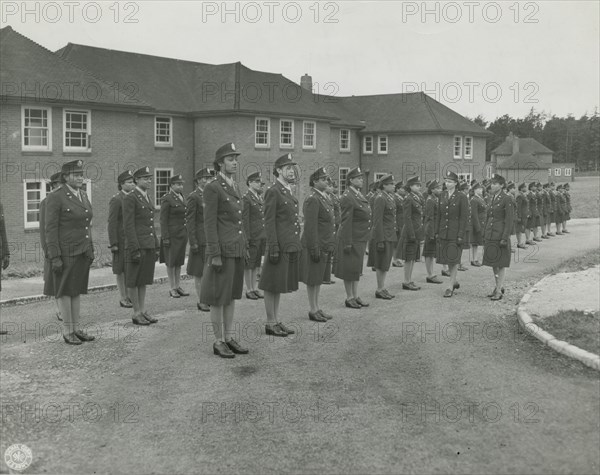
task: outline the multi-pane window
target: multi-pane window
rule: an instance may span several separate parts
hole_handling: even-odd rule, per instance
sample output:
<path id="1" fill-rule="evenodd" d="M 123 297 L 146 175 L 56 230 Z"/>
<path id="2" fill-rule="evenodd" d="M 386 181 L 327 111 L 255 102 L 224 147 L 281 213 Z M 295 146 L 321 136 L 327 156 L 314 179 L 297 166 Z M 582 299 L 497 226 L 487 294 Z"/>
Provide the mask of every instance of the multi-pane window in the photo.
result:
<path id="1" fill-rule="evenodd" d="M 172 117 L 155 117 L 155 146 L 172 146 Z"/>
<path id="2" fill-rule="evenodd" d="M 341 129 L 340 132 L 340 151 L 349 151 L 350 149 L 350 131 L 347 129 Z"/>
<path id="3" fill-rule="evenodd" d="M 160 200 L 165 194 L 169 192 L 170 186 L 169 182 L 173 172 L 173 168 L 155 168 L 154 172 L 155 186 L 154 190 L 155 192 L 155 204 L 156 208 L 160 208 Z"/>
<path id="4" fill-rule="evenodd" d="M 366 154 L 372 154 L 373 152 L 373 136 L 365 136 L 363 139 L 363 152 Z"/>
<path id="5" fill-rule="evenodd" d="M 472 173 L 459 173 L 457 174 L 460 181 L 465 181 L 469 183 L 471 183 L 472 177 Z"/>
<path id="6" fill-rule="evenodd" d="M 473 157 L 473 138 L 468 136 L 464 138 L 464 158 L 467 159 L 472 159 Z"/>
<path id="7" fill-rule="evenodd" d="M 386 136 L 378 136 L 378 153 L 381 154 L 387 154 L 388 152 L 388 137 Z"/>
<path id="8" fill-rule="evenodd" d="M 312 121 L 303 121 L 303 148 L 312 149 L 316 148 L 316 122 Z"/>
<path id="9" fill-rule="evenodd" d="M 340 194 L 344 193 L 347 187 L 347 176 L 350 170 L 349 168 L 344 167 L 340 167 L 339 170 L 339 192 Z"/>
<path id="10" fill-rule="evenodd" d="M 374 174 L 374 178 L 375 182 L 379 181 L 380 179 L 386 175 L 386 173 L 382 172 L 377 172 Z"/>
<path id="11" fill-rule="evenodd" d="M 268 147 L 270 144 L 270 120 L 267 118 L 256 118 L 255 123 L 255 147 Z"/>
<path id="12" fill-rule="evenodd" d="M 30 150 L 35 151 L 49 151 L 52 149 L 51 130 L 51 108 L 38 108 L 22 106 L 22 150 L 26 151 Z"/>
<path id="13" fill-rule="evenodd" d="M 456 159 L 462 158 L 462 137 L 460 136 L 455 136 L 454 139 L 454 144 L 453 157 Z"/>
<path id="14" fill-rule="evenodd" d="M 564 172 L 564 176 L 571 176 L 572 174 L 572 169 L 570 168 L 565 168 Z"/>
<path id="15" fill-rule="evenodd" d="M 561 169 L 559 168 L 555 168 L 555 176 L 561 176 Z"/>
<path id="16" fill-rule="evenodd" d="M 281 119 L 280 122 L 280 148 L 293 148 L 294 123 L 293 120 L 289 120 Z"/>
<path id="17" fill-rule="evenodd" d="M 91 124 L 90 117 L 91 116 L 90 111 L 64 109 L 63 113 L 64 133 L 64 151 L 89 151 L 90 147 Z"/>

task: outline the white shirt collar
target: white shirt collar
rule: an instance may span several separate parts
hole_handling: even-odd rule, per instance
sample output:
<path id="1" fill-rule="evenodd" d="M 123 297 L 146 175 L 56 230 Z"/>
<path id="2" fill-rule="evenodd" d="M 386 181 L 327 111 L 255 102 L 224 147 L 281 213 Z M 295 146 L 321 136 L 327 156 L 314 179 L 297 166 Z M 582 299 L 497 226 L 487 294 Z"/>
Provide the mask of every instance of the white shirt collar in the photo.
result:
<path id="1" fill-rule="evenodd" d="M 277 179 L 291 194 L 291 186 L 286 182 L 282 179 L 281 175 L 277 177 Z"/>
<path id="2" fill-rule="evenodd" d="M 137 186 L 136 185 L 136 188 L 147 200 L 148 198 L 147 192 L 143 190 Z"/>
<path id="3" fill-rule="evenodd" d="M 66 184 L 67 187 L 70 191 L 75 197 L 80 198 L 80 194 L 79 190 L 77 190 L 71 187 L 70 185 Z"/>
<path id="4" fill-rule="evenodd" d="M 252 188 L 248 188 L 248 191 L 252 193 L 257 199 L 260 199 L 260 197 L 258 193 L 253 189 Z"/>

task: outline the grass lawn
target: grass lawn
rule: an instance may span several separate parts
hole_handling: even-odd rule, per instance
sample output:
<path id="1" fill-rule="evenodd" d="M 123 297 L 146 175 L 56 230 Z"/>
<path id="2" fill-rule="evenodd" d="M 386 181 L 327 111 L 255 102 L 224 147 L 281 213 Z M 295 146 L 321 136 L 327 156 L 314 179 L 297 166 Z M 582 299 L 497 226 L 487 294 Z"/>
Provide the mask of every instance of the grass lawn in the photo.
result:
<path id="1" fill-rule="evenodd" d="M 576 272 L 585 270 L 596 265 L 600 264 L 600 248 L 595 248 L 584 253 L 578 256 L 564 261 L 550 269 L 549 274 L 553 274 L 569 272 Z"/>
<path id="2" fill-rule="evenodd" d="M 571 219 L 584 218 L 596 218 L 600 217 L 600 177 L 596 176 L 588 177 L 576 177 L 574 182 L 569 182 L 570 186 L 571 203 L 573 210 L 571 214 Z"/>
<path id="3" fill-rule="evenodd" d="M 544 329 L 557 338 L 579 347 L 595 354 L 600 354 L 600 317 L 598 311 L 594 313 L 588 313 L 578 310 L 568 310 L 566 311 L 560 311 L 556 314 L 550 317 L 544 319 Z"/>

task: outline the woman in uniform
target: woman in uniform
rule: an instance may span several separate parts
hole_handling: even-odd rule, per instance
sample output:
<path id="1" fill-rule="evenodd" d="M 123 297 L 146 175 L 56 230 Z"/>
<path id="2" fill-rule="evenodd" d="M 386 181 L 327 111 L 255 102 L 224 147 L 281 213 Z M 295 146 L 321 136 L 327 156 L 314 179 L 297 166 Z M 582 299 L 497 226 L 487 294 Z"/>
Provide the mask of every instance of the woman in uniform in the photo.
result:
<path id="1" fill-rule="evenodd" d="M 400 237 L 402 231 L 404 219 L 403 208 L 403 204 L 406 194 L 405 190 L 403 188 L 403 180 L 397 182 L 395 186 L 394 197 L 396 205 L 396 217 L 397 239 L 397 243 L 392 262 L 392 267 L 404 267 L 400 257 L 401 253 L 401 247 L 402 245 Z"/>
<path id="2" fill-rule="evenodd" d="M 6 270 L 8 268 L 10 261 L 10 253 L 8 245 L 7 237 L 5 220 L 4 216 L 3 207 L 0 202 L 0 259 L 2 267 L 2 270 Z M 6 334 L 8 332 L 2 329 L 2 334 Z M 1 289 L 1 277 L 0 279 L 0 291 Z"/>
<path id="3" fill-rule="evenodd" d="M 412 280 L 412 274 L 415 262 L 420 260 L 420 252 L 421 242 L 424 238 L 423 220 L 424 204 L 419 193 L 421 186 L 420 180 L 418 176 L 413 176 L 407 180 L 405 188 L 407 195 L 403 202 L 404 225 L 401 233 L 402 249 L 401 256 L 404 261 L 404 281 L 402 285 L 402 289 L 414 291 L 420 290 L 421 287 L 416 285 Z"/>
<path id="4" fill-rule="evenodd" d="M 133 175 L 130 170 L 126 170 L 118 176 L 118 193 L 113 196 L 109 202 L 108 227 L 109 246 L 112 256 L 112 271 L 116 278 L 118 290 L 121 298 L 119 303 L 121 307 L 128 308 L 132 308 L 132 304 L 127 294 L 127 288 L 125 284 L 125 237 L 123 223 L 123 216 L 122 205 L 124 197 L 134 189 L 135 185 Z"/>
<path id="5" fill-rule="evenodd" d="M 54 294 L 58 300 L 63 320 L 63 338 L 67 344 L 78 345 L 85 341 L 91 341 L 96 339 L 79 329 L 80 311 L 80 295 L 87 293 L 90 266 L 94 259 L 94 253 L 91 235 L 92 208 L 85 192 L 81 189 L 83 185 L 83 164 L 80 159 L 64 164 L 61 169 L 61 188 L 48 195 L 45 214 L 45 232 L 47 252 L 53 272 Z"/>
<path id="6" fill-rule="evenodd" d="M 256 288 L 257 280 L 257 273 L 261 266 L 263 256 L 265 251 L 266 239 L 263 209 L 263 200 L 259 192 L 261 185 L 261 174 L 258 172 L 250 174 L 247 178 L 246 183 L 248 190 L 243 199 L 243 221 L 244 229 L 249 248 L 249 260 L 245 267 L 246 298 L 256 300 L 264 298 L 263 294 Z"/>
<path id="7" fill-rule="evenodd" d="M 555 219 L 556 223 L 556 228 L 557 230 L 556 235 L 564 235 L 564 227 L 566 212 L 567 214 L 566 199 L 563 190 L 563 185 L 559 184 L 556 188 L 556 201 L 557 205 L 556 210 L 556 215 Z"/>
<path id="8" fill-rule="evenodd" d="M 510 224 L 510 235 L 515 237 L 516 233 L 516 195 L 515 197 L 516 189 L 514 181 L 508 181 L 505 186 L 505 191 L 510 200 L 513 207 L 513 217 L 512 224 Z M 509 240 L 509 248 L 512 253 L 517 252 L 512 242 L 512 237 Z M 542 224 L 542 233 L 544 229 Z"/>
<path id="9" fill-rule="evenodd" d="M 470 201 L 470 210 L 472 226 L 471 243 L 471 265 L 475 267 L 479 267 L 482 265 L 479 257 L 478 248 L 484 244 L 483 237 L 483 233 L 486 217 L 486 204 L 482 196 L 483 188 L 481 184 L 476 181 L 471 186 L 471 190 L 473 194 Z"/>
<path id="10" fill-rule="evenodd" d="M 326 192 L 328 185 L 328 175 L 324 168 L 319 168 L 309 177 L 309 184 L 312 189 L 312 193 L 308 195 L 303 204 L 304 224 L 304 229 L 301 239 L 302 248 L 301 273 L 301 281 L 306 284 L 310 310 L 308 314 L 310 320 L 318 322 L 325 322 L 333 317 L 320 309 L 319 298 L 320 287 L 324 280 L 326 270 L 330 265 L 334 247 L 334 231 L 335 219 L 334 206 Z"/>
<path id="11" fill-rule="evenodd" d="M 463 239 L 462 249 L 463 251 L 467 250 L 469 255 L 469 250 L 471 246 L 472 232 L 473 228 L 471 214 L 469 205 L 469 212 L 467 217 L 467 221 L 464 240 Z M 460 181 L 458 187 L 459 192 L 463 193 L 467 198 L 467 202 L 469 203 L 470 196 L 469 195 L 469 183 L 465 181 Z M 459 271 L 467 271 L 468 267 L 464 266 L 461 259 L 458 268 Z"/>
<path id="12" fill-rule="evenodd" d="M 442 191 L 442 186 L 437 180 L 433 180 L 427 183 L 427 197 L 425 203 L 423 221 L 424 240 L 423 253 L 427 275 L 426 280 L 427 283 L 442 284 L 443 282 L 438 276 L 433 274 L 434 259 L 437 255 L 438 246 L 436 236 L 437 217 L 439 212 L 439 197 Z"/>
<path id="13" fill-rule="evenodd" d="M 505 269 L 510 266 L 511 255 L 510 246 L 510 235 L 513 224 L 514 207 L 511 198 L 502 190 L 506 180 L 500 175 L 495 174 L 491 180 L 491 190 L 492 196 L 489 207 L 487 211 L 487 217 L 484 232 L 484 250 L 483 265 L 492 267 L 495 280 L 495 287 L 493 292 L 487 296 L 495 301 L 502 299 L 504 292 L 503 284 L 505 277 Z"/>
<path id="14" fill-rule="evenodd" d="M 385 282 L 386 278 L 397 242 L 396 213 L 396 202 L 393 195 L 395 185 L 394 184 L 393 176 L 388 174 L 383 176 L 378 182 L 379 186 L 379 192 L 374 199 L 372 211 L 372 233 L 369 248 L 369 253 L 367 265 L 374 267 L 376 272 L 377 288 L 375 293 L 375 297 L 381 299 L 391 299 L 395 297 L 386 289 Z"/>
<path id="15" fill-rule="evenodd" d="M 328 187 L 327 185 L 326 193 L 333 207 L 334 213 L 334 241 L 338 230 L 341 219 L 340 205 L 336 183 L 329 176 L 327 180 Z M 333 284 L 337 281 L 331 279 L 332 273 L 332 268 L 336 253 L 332 252 L 331 262 L 326 266 L 325 275 L 323 279 L 323 283 L 328 285 Z"/>
<path id="16" fill-rule="evenodd" d="M 167 269 L 167 273 L 171 287 L 170 294 L 170 298 L 177 298 L 190 295 L 182 289 L 180 285 L 181 267 L 185 260 L 185 254 L 187 243 L 186 214 L 186 206 L 182 192 L 184 181 L 182 175 L 175 175 L 170 178 L 170 191 L 161 197 L 160 217 L 161 231 L 161 240 L 162 252 Z"/>
<path id="17" fill-rule="evenodd" d="M 128 294 L 132 302 L 133 308 L 132 322 L 136 325 L 141 325 L 145 326 L 159 321 L 145 310 L 146 286 L 152 284 L 154 280 L 155 263 L 159 256 L 159 245 L 154 226 L 154 206 L 147 193 L 151 185 L 152 173 L 148 167 L 142 167 L 133 173 L 136 188 L 123 198 L 123 223 L 125 231 L 126 258 L 125 269 L 125 278 Z"/>
<path id="18" fill-rule="evenodd" d="M 369 305 L 358 296 L 358 282 L 362 273 L 365 253 L 371 230 L 371 210 L 368 199 L 362 194 L 361 189 L 363 185 L 363 174 L 359 167 L 348 171 L 347 180 L 347 188 L 340 200 L 341 214 L 341 222 L 337 238 L 335 275 L 344 281 L 346 296 L 345 306 L 349 308 L 359 309 Z"/>
<path id="19" fill-rule="evenodd" d="M 535 242 L 540 240 L 535 238 L 537 238 L 536 220 L 537 210 L 537 201 L 535 191 L 536 186 L 534 182 L 533 182 L 528 185 L 528 191 L 527 196 L 529 213 L 527 222 L 526 235 L 526 244 L 531 245 L 535 244 Z"/>
<path id="20" fill-rule="evenodd" d="M 301 254 L 300 229 L 298 202 L 292 191 L 291 184 L 295 183 L 297 172 L 291 154 L 286 154 L 275 160 L 273 173 L 276 177 L 275 183 L 265 192 L 264 205 L 264 213 L 266 237 L 266 258 L 263 266 L 259 283 L 259 288 L 263 290 L 267 317 L 267 323 L 265 328 L 267 335 L 279 336 L 283 337 L 296 332 L 279 321 L 279 315 L 280 297 L 282 293 L 289 293 L 298 290 L 300 271 L 299 267 Z"/>
<path id="21" fill-rule="evenodd" d="M 518 193 L 516 197 L 516 227 L 517 247 L 521 249 L 527 249 L 523 240 L 524 233 L 526 232 L 527 221 L 529 214 L 529 208 L 527 196 L 527 185 L 523 183 L 518 186 Z"/>
<path id="22" fill-rule="evenodd" d="M 553 181 L 548 184 L 548 193 L 550 201 L 550 212 L 548 228 L 548 235 L 552 237 L 556 236 L 556 234 L 552 232 L 551 227 L 552 229 L 552 223 L 555 223 L 555 216 L 557 203 L 556 202 L 556 194 L 555 185 Z"/>
<path id="23" fill-rule="evenodd" d="M 464 241 L 468 215 L 470 211 L 468 200 L 465 194 L 458 191 L 457 186 L 459 181 L 458 177 L 454 172 L 448 171 L 445 178 L 446 191 L 441 194 L 440 201 L 440 210 L 438 220 L 438 227 L 439 251 L 437 263 L 449 265 L 450 288 L 445 290 L 444 297 L 448 298 L 453 296 L 454 290 L 461 288 L 457 281 L 457 270 L 461 260 L 462 252 L 462 246 Z"/>
<path id="24" fill-rule="evenodd" d="M 247 354 L 248 350 L 233 339 L 234 327 L 233 323 L 236 300 L 241 298 L 243 289 L 244 267 L 247 256 L 247 245 L 242 223 L 242 197 L 233 178 L 238 169 L 238 153 L 233 143 L 227 143 L 217 150 L 213 164 L 217 178 L 204 188 L 204 223 L 206 238 L 206 264 L 201 285 L 201 303 L 209 305 L 212 325 L 216 340 L 213 346 L 213 353 L 223 358 L 234 358 L 236 354 Z"/>
<path id="25" fill-rule="evenodd" d="M 567 229 L 567 223 L 570 219 L 570 215 L 572 211 L 571 203 L 570 188 L 569 182 L 563 185 L 563 193 L 565 200 L 565 206 L 566 212 L 563 216 L 563 233 L 570 233 Z"/>
<path id="26" fill-rule="evenodd" d="M 195 288 L 198 300 L 197 305 L 197 309 L 204 312 L 209 312 L 210 308 L 207 304 L 201 303 L 201 284 L 206 257 L 206 240 L 204 226 L 204 218 L 203 191 L 205 187 L 214 176 L 208 168 L 203 168 L 196 173 L 194 181 L 195 185 L 195 190 L 188 195 L 186 202 L 186 223 L 188 236 L 190 244 L 190 251 L 186 270 L 187 274 L 194 277 Z"/>

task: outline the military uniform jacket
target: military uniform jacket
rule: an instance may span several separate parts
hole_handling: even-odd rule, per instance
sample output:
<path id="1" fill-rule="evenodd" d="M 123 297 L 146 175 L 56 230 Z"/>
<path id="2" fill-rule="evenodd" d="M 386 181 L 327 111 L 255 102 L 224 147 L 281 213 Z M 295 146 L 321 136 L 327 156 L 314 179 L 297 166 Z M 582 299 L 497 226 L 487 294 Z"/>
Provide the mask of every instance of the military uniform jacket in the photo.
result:
<path id="1" fill-rule="evenodd" d="M 561 214 L 566 214 L 567 210 L 567 205 L 566 198 L 564 194 L 560 192 L 558 192 L 556 197 L 557 207 L 557 211 Z"/>
<path id="2" fill-rule="evenodd" d="M 564 192 L 564 195 L 566 203 L 566 212 L 569 213 L 572 211 L 571 202 L 570 192 Z"/>
<path id="3" fill-rule="evenodd" d="M 403 213 L 403 205 L 404 197 L 402 196 L 398 193 L 394 193 L 394 198 L 396 205 L 396 225 L 398 232 L 401 232 L 402 230 L 404 220 Z"/>
<path id="4" fill-rule="evenodd" d="M 302 246 L 308 249 L 320 249 L 321 252 L 333 252 L 335 240 L 334 235 L 335 217 L 334 206 L 330 199 L 323 196 L 319 191 L 313 190 L 311 194 L 306 198 L 303 204 L 304 224 L 304 230 L 301 239 Z"/>
<path id="5" fill-rule="evenodd" d="M 529 216 L 529 204 L 527 196 L 521 193 L 519 193 L 516 198 L 516 221 L 520 223 L 525 223 Z"/>
<path id="6" fill-rule="evenodd" d="M 123 200 L 126 195 L 123 191 L 121 191 L 113 196 L 109 202 L 108 227 L 109 247 L 118 246 L 120 251 L 124 251 L 125 243 L 125 235 L 123 223 Z"/>
<path id="7" fill-rule="evenodd" d="M 203 191 L 198 188 L 189 194 L 186 201 L 186 223 L 190 245 L 191 246 L 202 246 L 206 244 L 206 239 L 204 225 Z"/>
<path id="8" fill-rule="evenodd" d="M 375 200 L 381 193 L 382 192 L 378 190 L 368 195 L 367 194 L 368 203 L 369 201 L 369 205 L 373 210 Z"/>
<path id="9" fill-rule="evenodd" d="M 93 259 L 93 247 L 91 235 L 91 222 L 93 215 L 92 208 L 85 192 L 80 189 L 81 201 L 76 197 L 66 185 L 47 196 L 45 210 L 45 235 L 47 254 L 48 259 L 63 256 L 75 256 L 85 253 Z"/>
<path id="10" fill-rule="evenodd" d="M 438 222 L 438 234 L 441 239 L 453 241 L 459 238 L 464 239 L 467 224 L 467 220 L 470 210 L 468 199 L 464 194 L 457 190 L 455 190 L 451 197 L 446 190 L 441 195 L 440 200 Z"/>
<path id="11" fill-rule="evenodd" d="M 247 244 L 243 229 L 242 216 L 243 206 L 241 197 L 237 189 L 229 185 L 219 172 L 217 179 L 206 185 L 203 195 L 204 201 L 204 224 L 206 239 L 206 253 L 207 257 L 221 256 L 226 257 L 245 257 Z"/>
<path id="12" fill-rule="evenodd" d="M 341 218 L 340 199 L 335 193 L 331 193 L 333 194 L 330 194 L 330 199 L 333 205 L 334 215 L 334 224 L 336 229 L 338 228 L 341 222 Z"/>
<path id="13" fill-rule="evenodd" d="M 536 195 L 537 207 L 539 216 L 545 216 L 547 213 L 545 206 L 545 201 L 543 192 L 537 192 Z"/>
<path id="14" fill-rule="evenodd" d="M 471 209 L 470 205 L 470 201 L 468 193 L 462 192 L 467 197 L 467 201 L 469 209 L 468 208 L 467 218 L 466 231 L 470 233 L 474 232 L 473 231 L 473 225 Z"/>
<path id="15" fill-rule="evenodd" d="M 490 206 L 487 211 L 487 218 L 484 233 L 484 240 L 491 241 L 509 240 L 511 234 L 513 223 L 514 210 L 512 200 L 513 199 L 502 190 L 492 198 Z"/>
<path id="16" fill-rule="evenodd" d="M 556 193 L 553 191 L 551 189 L 548 193 L 550 200 L 551 205 L 550 206 L 550 212 L 554 213 L 556 210 Z"/>
<path id="17" fill-rule="evenodd" d="M 372 221 L 372 238 L 373 242 L 378 243 L 386 241 L 393 242 L 397 241 L 396 208 L 396 203 L 392 195 L 382 191 L 375 199 L 373 204 Z"/>
<path id="18" fill-rule="evenodd" d="M 403 238 L 412 240 L 421 241 L 424 239 L 423 219 L 423 212 L 424 212 L 422 199 L 417 195 L 412 192 L 408 194 L 403 203 L 404 225 L 402 232 Z"/>
<path id="19" fill-rule="evenodd" d="M 182 196 L 170 190 L 169 192 L 162 196 L 161 201 L 160 213 L 161 239 L 168 239 L 175 238 L 184 239 L 187 237 L 186 220 L 186 205 Z"/>
<path id="20" fill-rule="evenodd" d="M 356 242 L 368 242 L 370 237 L 371 225 L 371 208 L 367 199 L 363 194 L 349 186 L 340 199 L 341 215 L 341 222 L 338 234 L 339 241 L 342 246 L 350 245 Z"/>
<path id="21" fill-rule="evenodd" d="M 39 213 L 39 225 L 40 241 L 42 252 L 44 257 L 47 257 L 47 248 L 45 230 L 45 216 L 46 202 L 47 198 L 45 198 L 40 202 Z"/>
<path id="22" fill-rule="evenodd" d="M 243 197 L 243 223 L 244 231 L 250 244 L 266 238 L 264 218 L 263 207 L 263 203 L 262 199 L 256 196 L 250 189 Z"/>
<path id="23" fill-rule="evenodd" d="M 436 233 L 436 229 L 437 219 L 439 211 L 439 202 L 438 198 L 434 194 L 429 194 L 425 202 L 425 206 L 423 220 L 424 238 L 428 240 L 434 238 Z"/>
<path id="24" fill-rule="evenodd" d="M 9 252 L 5 220 L 3 207 L 0 203 L 0 259 L 4 259 L 5 257 L 9 257 L 10 253 Z"/>
<path id="25" fill-rule="evenodd" d="M 529 191 L 527 195 L 529 207 L 529 215 L 530 217 L 534 217 L 538 215 L 539 214 L 537 208 L 537 198 L 534 192 Z"/>
<path id="26" fill-rule="evenodd" d="M 264 201 L 264 212 L 267 252 L 273 246 L 278 245 L 281 252 L 298 252 L 301 250 L 300 235 L 301 229 L 300 227 L 298 201 L 294 195 L 287 189 L 283 185 L 278 179 L 274 184 L 266 190 Z"/>
<path id="27" fill-rule="evenodd" d="M 127 249 L 131 252 L 137 251 L 141 249 L 155 249 L 159 247 L 154 226 L 154 208 L 151 202 L 145 198 L 143 194 L 136 188 L 132 192 L 126 195 L 123 199 L 123 222 L 125 233 L 125 244 Z"/>
<path id="28" fill-rule="evenodd" d="M 544 214 L 547 215 L 551 214 L 553 211 L 553 207 L 549 191 L 546 190 L 541 193 L 543 193 L 544 203 L 544 210 L 545 210 Z"/>
<path id="29" fill-rule="evenodd" d="M 471 215 L 472 227 L 474 232 L 481 233 L 485 225 L 486 217 L 486 213 L 487 207 L 485 201 L 480 196 L 474 195 L 470 201 Z"/>

